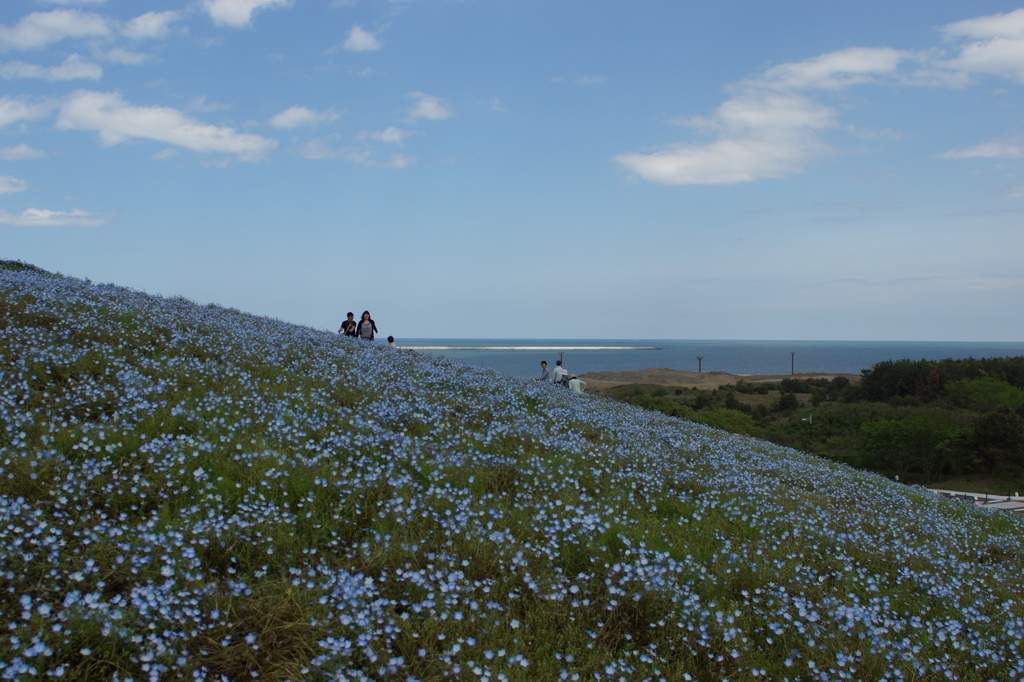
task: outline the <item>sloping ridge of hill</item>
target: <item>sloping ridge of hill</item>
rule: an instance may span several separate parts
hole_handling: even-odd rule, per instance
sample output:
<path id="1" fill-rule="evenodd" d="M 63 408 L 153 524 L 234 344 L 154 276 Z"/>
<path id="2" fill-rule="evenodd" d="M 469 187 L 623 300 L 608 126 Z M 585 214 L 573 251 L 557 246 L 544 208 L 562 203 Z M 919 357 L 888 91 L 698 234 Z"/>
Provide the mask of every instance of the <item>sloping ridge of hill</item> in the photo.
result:
<path id="1" fill-rule="evenodd" d="M 1019 679 L 1023 676 L 1022 519 L 974 508 L 804 454 L 603 399 L 233 310 L 78 280 L 7 262 L 0 265 L 0 594 L 2 678 L 263 680 L 850 679 Z"/>

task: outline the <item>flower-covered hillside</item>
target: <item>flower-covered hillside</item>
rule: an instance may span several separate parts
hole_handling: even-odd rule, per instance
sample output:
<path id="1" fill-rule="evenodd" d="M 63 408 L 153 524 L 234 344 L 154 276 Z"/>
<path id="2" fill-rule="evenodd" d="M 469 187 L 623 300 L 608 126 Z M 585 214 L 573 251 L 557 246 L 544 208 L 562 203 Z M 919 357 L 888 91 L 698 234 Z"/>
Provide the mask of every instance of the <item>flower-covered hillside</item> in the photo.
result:
<path id="1" fill-rule="evenodd" d="M 1024 677 L 1022 585 L 1024 527 L 1018 517 L 985 512 L 792 451 L 563 389 L 225 309 L 57 276 L 9 263 L 0 266 L 0 580 L 0 679 L 397 680 L 1019 679 Z"/>

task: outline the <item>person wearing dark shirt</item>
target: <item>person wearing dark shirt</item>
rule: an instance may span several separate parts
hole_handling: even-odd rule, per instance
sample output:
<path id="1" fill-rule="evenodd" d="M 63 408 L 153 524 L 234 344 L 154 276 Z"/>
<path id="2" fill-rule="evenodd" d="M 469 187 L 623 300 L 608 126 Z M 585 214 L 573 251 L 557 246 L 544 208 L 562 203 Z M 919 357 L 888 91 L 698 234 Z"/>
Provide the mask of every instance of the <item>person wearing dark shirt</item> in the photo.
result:
<path id="1" fill-rule="evenodd" d="M 338 331 L 348 337 L 356 337 L 356 328 L 357 324 L 354 318 L 354 313 L 350 312 L 347 314 L 347 318 L 341 325 Z"/>

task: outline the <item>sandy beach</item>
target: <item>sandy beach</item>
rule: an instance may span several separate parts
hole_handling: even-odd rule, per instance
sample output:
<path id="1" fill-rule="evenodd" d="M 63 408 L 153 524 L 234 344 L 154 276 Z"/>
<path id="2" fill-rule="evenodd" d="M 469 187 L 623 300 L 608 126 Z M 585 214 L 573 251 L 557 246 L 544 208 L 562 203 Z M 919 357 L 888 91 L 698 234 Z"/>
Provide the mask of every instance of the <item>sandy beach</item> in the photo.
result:
<path id="1" fill-rule="evenodd" d="M 597 391 L 625 384 L 641 384 L 677 387 L 714 389 L 727 384 L 734 384 L 742 380 L 748 383 L 777 382 L 787 378 L 800 379 L 823 378 L 830 380 L 839 376 L 847 377 L 852 383 L 860 380 L 860 374 L 803 373 L 776 375 L 740 375 L 712 372 L 701 373 L 669 369 L 652 368 L 638 371 L 622 371 L 596 372 L 579 376 L 587 383 L 587 391 Z"/>

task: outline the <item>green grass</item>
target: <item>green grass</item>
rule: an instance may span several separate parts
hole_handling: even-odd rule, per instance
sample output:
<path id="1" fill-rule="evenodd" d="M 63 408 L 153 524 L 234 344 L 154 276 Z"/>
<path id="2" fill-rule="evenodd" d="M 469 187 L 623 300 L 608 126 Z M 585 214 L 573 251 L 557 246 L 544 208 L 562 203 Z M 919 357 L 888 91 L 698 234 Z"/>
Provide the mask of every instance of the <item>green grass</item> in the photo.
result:
<path id="1" fill-rule="evenodd" d="M 0 328 L 4 332 L 0 443 L 0 615 L 8 628 L 0 644 L 0 672 L 19 679 L 261 679 L 265 680 L 620 679 L 1015 679 L 1022 676 L 1024 534 L 1020 517 L 986 512 L 785 448 L 592 396 L 581 396 L 424 356 L 177 299 L 161 299 L 17 268 L 0 268 Z M 70 331 L 52 324 L 53 316 L 72 323 Z"/>

